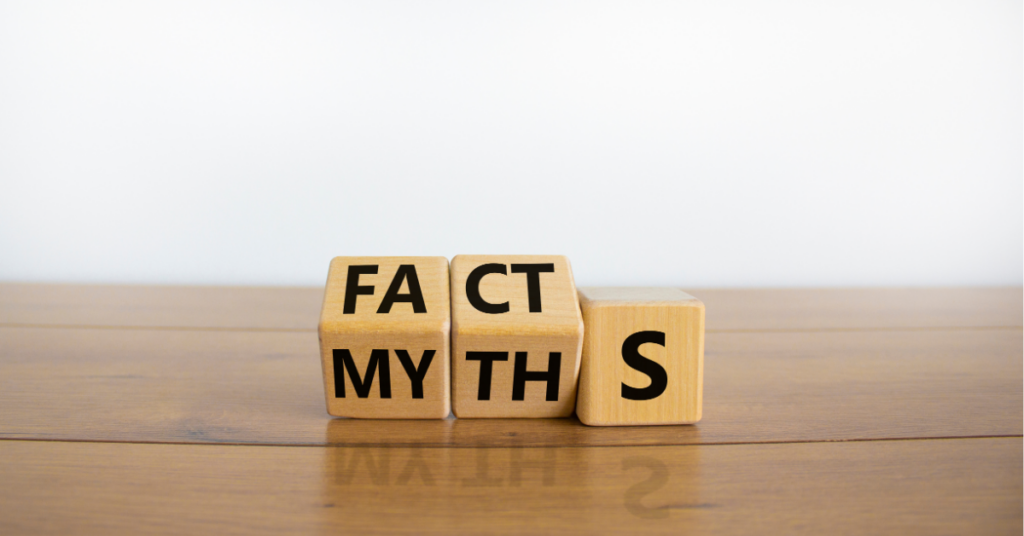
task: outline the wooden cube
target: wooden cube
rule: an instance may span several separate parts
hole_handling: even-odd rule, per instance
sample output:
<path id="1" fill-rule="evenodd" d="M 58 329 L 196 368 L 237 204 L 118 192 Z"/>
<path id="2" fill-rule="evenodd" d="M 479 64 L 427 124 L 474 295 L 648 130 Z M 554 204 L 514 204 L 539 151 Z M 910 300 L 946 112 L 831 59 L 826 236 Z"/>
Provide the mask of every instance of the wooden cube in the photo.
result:
<path id="1" fill-rule="evenodd" d="M 362 418 L 446 418 L 450 412 L 450 320 L 449 265 L 445 257 L 337 257 L 331 261 L 319 326 L 319 333 L 327 408 L 329 415 Z"/>
<path id="2" fill-rule="evenodd" d="M 584 327 L 569 261 L 565 256 L 481 256 L 459 255 L 452 260 L 451 267 L 453 361 L 452 365 L 453 411 L 457 417 L 567 417 L 574 411 Z"/>
<path id="3" fill-rule="evenodd" d="M 703 303 L 681 290 L 670 288 L 602 288 L 580 288 L 579 297 L 586 330 L 577 403 L 577 416 L 583 424 L 602 426 L 654 424 L 692 424 L 701 419 L 705 312 Z"/>

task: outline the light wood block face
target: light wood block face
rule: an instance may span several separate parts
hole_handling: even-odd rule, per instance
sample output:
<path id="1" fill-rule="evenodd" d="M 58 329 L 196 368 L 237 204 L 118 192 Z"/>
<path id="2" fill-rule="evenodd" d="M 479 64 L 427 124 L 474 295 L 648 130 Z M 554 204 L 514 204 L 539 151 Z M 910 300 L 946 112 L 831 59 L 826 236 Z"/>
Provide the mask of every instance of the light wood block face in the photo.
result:
<path id="1" fill-rule="evenodd" d="M 582 313 L 587 329 L 583 352 L 576 414 L 584 424 L 600 426 L 659 424 L 692 424 L 701 419 L 705 312 L 703 303 L 682 291 L 671 288 L 603 288 L 580 288 L 579 296 Z"/>
<path id="2" fill-rule="evenodd" d="M 319 335 L 328 414 L 345 417 L 411 419 L 420 418 L 446 418 L 450 412 L 450 325 L 449 262 L 443 257 L 337 257 L 331 261 L 319 325 Z"/>
<path id="3" fill-rule="evenodd" d="M 574 411 L 584 328 L 569 260 L 563 256 L 481 256 L 459 255 L 451 262 L 453 411 L 460 418 L 489 417 L 513 417 L 532 418 L 569 416 Z"/>

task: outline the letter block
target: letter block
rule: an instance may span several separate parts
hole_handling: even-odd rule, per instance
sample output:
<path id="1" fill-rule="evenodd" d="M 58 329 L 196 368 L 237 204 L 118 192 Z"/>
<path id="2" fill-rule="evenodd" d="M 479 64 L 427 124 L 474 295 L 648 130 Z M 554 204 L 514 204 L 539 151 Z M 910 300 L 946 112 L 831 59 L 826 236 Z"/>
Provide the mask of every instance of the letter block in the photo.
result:
<path id="1" fill-rule="evenodd" d="M 445 257 L 336 257 L 331 261 L 319 326 L 319 333 L 327 408 L 329 415 L 360 418 L 447 418 L 450 412 L 450 324 L 449 264 Z"/>
<path id="2" fill-rule="evenodd" d="M 584 327 L 570 265 L 565 256 L 478 256 L 458 255 L 451 262 L 453 367 L 453 411 L 457 417 L 568 417 L 574 410 Z"/>
<path id="3" fill-rule="evenodd" d="M 601 426 L 653 424 L 693 424 L 701 419 L 705 311 L 703 303 L 680 290 L 669 288 L 601 288 L 580 288 L 579 295 L 583 317 L 587 327 L 583 351 L 576 413 L 583 424 Z"/>

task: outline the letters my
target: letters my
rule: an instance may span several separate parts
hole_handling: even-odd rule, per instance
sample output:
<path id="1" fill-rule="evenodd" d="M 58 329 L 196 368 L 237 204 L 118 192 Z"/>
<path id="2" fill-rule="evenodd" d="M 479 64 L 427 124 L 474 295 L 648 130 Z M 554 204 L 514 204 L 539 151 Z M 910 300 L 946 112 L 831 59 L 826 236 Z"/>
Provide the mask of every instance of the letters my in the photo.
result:
<path id="1" fill-rule="evenodd" d="M 379 390 L 381 399 L 388 399 L 392 398 L 389 356 L 389 351 L 385 349 L 372 349 L 365 373 L 361 377 L 350 351 L 346 349 L 333 349 L 335 398 L 346 398 L 345 373 L 347 372 L 357 396 L 361 398 L 368 398 L 375 376 L 379 370 Z M 411 383 L 412 399 L 423 399 L 423 382 L 436 350 L 425 350 L 418 365 L 414 365 L 407 350 L 397 349 L 395 353 L 403 367 Z"/>

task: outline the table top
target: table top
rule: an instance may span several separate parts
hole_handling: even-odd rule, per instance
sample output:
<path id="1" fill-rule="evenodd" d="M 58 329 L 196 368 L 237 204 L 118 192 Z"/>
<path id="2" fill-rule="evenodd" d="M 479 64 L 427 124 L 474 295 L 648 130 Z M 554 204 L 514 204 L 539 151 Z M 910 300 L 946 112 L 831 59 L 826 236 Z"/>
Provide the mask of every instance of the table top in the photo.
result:
<path id="1" fill-rule="evenodd" d="M 274 288 L 0 284 L 0 533 L 235 532 L 591 533 L 680 532 L 751 533 L 1022 533 L 1022 386 L 1024 294 L 1020 288 L 721 290 L 683 289 L 706 304 L 704 418 L 698 425 L 594 428 L 570 419 L 454 419 L 430 421 L 366 421 L 329 418 L 324 407 L 316 328 L 323 290 L 318 288 Z"/>

